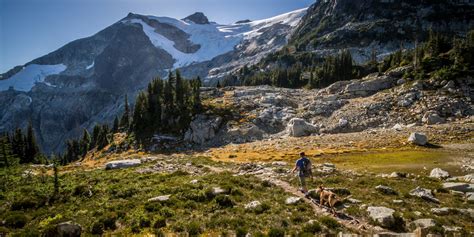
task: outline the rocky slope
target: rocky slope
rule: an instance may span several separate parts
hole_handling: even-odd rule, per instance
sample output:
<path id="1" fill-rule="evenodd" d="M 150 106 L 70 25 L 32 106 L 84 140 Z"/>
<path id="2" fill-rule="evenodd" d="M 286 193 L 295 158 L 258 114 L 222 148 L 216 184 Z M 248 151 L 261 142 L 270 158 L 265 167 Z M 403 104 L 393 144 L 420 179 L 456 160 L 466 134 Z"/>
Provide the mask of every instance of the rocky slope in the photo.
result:
<path id="1" fill-rule="evenodd" d="M 417 0 L 413 1 L 395 0 L 364 0 L 355 2 L 350 0 L 322 0 L 312 5 L 293 36 L 291 42 L 301 51 L 308 51 L 323 55 L 333 54 L 339 50 L 348 48 L 356 61 L 360 63 L 370 60 L 373 53 L 380 58 L 401 48 L 413 48 L 416 41 L 420 42 L 426 39 L 430 30 L 448 35 L 461 36 L 474 27 L 474 7 L 473 3 L 452 0 L 446 1 L 427 1 Z"/>
<path id="2" fill-rule="evenodd" d="M 223 25 L 208 21 L 207 17 L 201 13 L 197 13 L 181 20 L 164 17 L 145 16 L 131 13 L 125 18 L 90 37 L 74 41 L 51 53 L 0 75 L 0 132 L 10 131 L 17 127 L 24 127 L 31 120 L 37 134 L 39 142 L 46 153 L 60 150 L 65 140 L 79 135 L 83 128 L 91 128 L 96 123 L 111 122 L 123 109 L 123 95 L 128 94 L 132 102 L 137 92 L 145 87 L 150 80 L 157 76 L 165 77 L 168 70 L 179 68 L 184 76 L 194 77 L 199 76 L 207 80 L 215 77 L 219 77 L 245 64 L 255 62 L 268 53 L 277 50 L 286 44 L 289 35 L 304 14 L 306 9 L 302 9 L 268 19 L 229 25 Z"/>
<path id="3" fill-rule="evenodd" d="M 391 70 L 383 74 L 372 74 L 360 80 L 343 81 L 337 82 L 326 88 L 318 90 L 290 89 L 276 88 L 265 86 L 227 88 L 223 91 L 213 91 L 208 93 L 211 99 L 209 103 L 233 108 L 233 114 L 225 121 L 218 117 L 206 116 L 199 116 L 194 120 L 186 138 L 198 144 L 214 146 L 230 143 L 240 143 L 257 140 L 278 138 L 288 136 L 298 137 L 319 134 L 357 132 L 377 128 L 398 128 L 447 123 L 474 115 L 474 107 L 472 101 L 474 97 L 472 79 L 467 78 L 450 81 L 429 80 L 425 81 L 417 81 L 401 78 L 406 71 L 413 70 L 409 65 Z"/>

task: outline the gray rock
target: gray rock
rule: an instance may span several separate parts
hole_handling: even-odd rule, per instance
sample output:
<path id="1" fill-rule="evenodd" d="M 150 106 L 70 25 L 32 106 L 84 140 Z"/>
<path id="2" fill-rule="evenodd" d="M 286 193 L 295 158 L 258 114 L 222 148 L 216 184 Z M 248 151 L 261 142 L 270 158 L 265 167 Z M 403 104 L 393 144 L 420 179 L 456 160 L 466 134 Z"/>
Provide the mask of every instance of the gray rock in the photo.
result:
<path id="1" fill-rule="evenodd" d="M 427 144 L 428 140 L 427 136 L 425 134 L 414 132 L 416 133 L 411 133 L 411 134 L 408 139 L 408 143 L 409 142 L 413 144 L 423 146 Z"/>
<path id="2" fill-rule="evenodd" d="M 456 209 L 444 207 L 440 208 L 432 208 L 431 211 L 433 214 L 441 216 L 447 215 L 451 213 L 452 212 L 456 211 Z"/>
<path id="3" fill-rule="evenodd" d="M 470 192 L 466 193 L 466 201 L 470 203 L 474 203 L 474 192 Z"/>
<path id="4" fill-rule="evenodd" d="M 65 222 L 57 224 L 56 229 L 57 233 L 55 233 L 56 236 L 65 237 L 80 237 L 82 232 L 82 228 L 81 225 L 78 224 L 70 221 L 66 222 Z"/>
<path id="5" fill-rule="evenodd" d="M 445 122 L 445 119 L 439 116 L 438 113 L 431 111 L 427 111 L 429 112 L 426 112 L 422 119 L 422 122 L 429 125 L 436 124 L 440 124 Z"/>
<path id="6" fill-rule="evenodd" d="M 215 195 L 222 194 L 226 192 L 226 190 L 219 187 L 215 187 L 212 189 L 212 193 Z"/>
<path id="7" fill-rule="evenodd" d="M 458 191 L 463 192 L 474 192 L 474 184 L 464 183 L 456 182 L 458 183 L 452 182 L 446 182 L 448 183 L 443 183 L 443 188 L 450 190 Z"/>
<path id="8" fill-rule="evenodd" d="M 287 162 L 281 161 L 276 161 L 271 163 L 273 164 L 271 165 L 276 166 L 286 166 L 289 164 Z"/>
<path id="9" fill-rule="evenodd" d="M 430 173 L 429 177 L 434 178 L 441 179 L 445 179 L 449 177 L 450 176 L 448 172 L 443 170 L 439 168 L 434 168 Z"/>
<path id="10" fill-rule="evenodd" d="M 417 187 L 409 192 L 409 195 L 421 198 L 425 200 L 437 203 L 441 202 L 436 198 L 434 197 L 431 190 L 419 187 Z"/>
<path id="11" fill-rule="evenodd" d="M 391 188 L 387 186 L 381 185 L 379 185 L 375 187 L 376 190 L 384 194 L 391 195 L 397 195 L 398 193 L 394 190 Z"/>
<path id="12" fill-rule="evenodd" d="M 141 161 L 138 159 L 133 159 L 129 160 L 121 160 L 113 161 L 106 163 L 105 168 L 107 170 L 116 169 L 127 168 L 137 166 L 141 164 Z"/>
<path id="13" fill-rule="evenodd" d="M 451 89 L 455 88 L 455 82 L 454 81 L 450 81 L 446 83 L 447 84 L 442 87 L 445 89 Z"/>
<path id="14" fill-rule="evenodd" d="M 203 144 L 215 137 L 218 129 L 219 129 L 222 123 L 222 118 L 217 116 L 197 115 L 190 124 L 190 128 L 185 132 L 184 140 L 198 144 Z"/>
<path id="15" fill-rule="evenodd" d="M 414 227 L 427 228 L 431 227 L 436 226 L 436 222 L 432 219 L 417 219 L 410 224 L 414 226 Z"/>
<path id="16" fill-rule="evenodd" d="M 161 195 L 163 196 L 159 196 L 148 199 L 148 202 L 164 202 L 169 200 L 171 195 Z"/>
<path id="17" fill-rule="evenodd" d="M 301 198 L 297 197 L 288 197 L 285 201 L 286 204 L 288 205 L 292 205 L 297 203 L 301 201 Z"/>
<path id="18" fill-rule="evenodd" d="M 251 202 L 247 204 L 246 204 L 244 208 L 247 209 L 254 209 L 260 206 L 261 204 L 261 202 L 259 201 L 253 201 Z"/>
<path id="19" fill-rule="evenodd" d="M 318 128 L 315 126 L 306 122 L 304 119 L 298 118 L 295 118 L 291 119 L 287 126 L 287 131 L 289 135 L 289 136 L 298 137 L 307 136 L 313 133 L 314 133 L 318 132 Z"/>
<path id="20" fill-rule="evenodd" d="M 390 227 L 395 223 L 395 219 L 393 215 L 395 212 L 394 210 L 386 207 L 377 207 L 369 206 L 367 209 L 370 218 L 381 226 L 386 228 Z"/>

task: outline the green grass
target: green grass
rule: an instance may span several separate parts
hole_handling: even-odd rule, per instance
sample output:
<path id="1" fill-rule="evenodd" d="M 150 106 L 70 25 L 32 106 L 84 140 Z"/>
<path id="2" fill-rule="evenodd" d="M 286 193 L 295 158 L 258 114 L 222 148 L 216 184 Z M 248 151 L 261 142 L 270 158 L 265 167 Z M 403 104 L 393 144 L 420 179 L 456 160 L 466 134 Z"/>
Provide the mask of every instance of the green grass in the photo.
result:
<path id="1" fill-rule="evenodd" d="M 312 210 L 304 204 L 290 206 L 285 204 L 285 199 L 289 196 L 281 189 L 267 184 L 252 176 L 234 176 L 230 173 L 209 173 L 199 176 L 195 176 L 180 171 L 170 174 L 138 174 L 136 168 L 120 170 L 101 170 L 69 172 L 60 174 L 60 193 L 53 198 L 53 178 L 34 176 L 26 179 L 20 175 L 26 167 L 20 167 L 0 171 L 1 177 L 0 222 L 7 220 L 9 225 L 1 226 L 0 231 L 23 235 L 27 233 L 45 233 L 50 230 L 58 223 L 71 220 L 80 224 L 86 234 L 120 234 L 125 235 L 151 233 L 187 233 L 191 235 L 197 235 L 205 233 L 220 233 L 224 230 L 242 235 L 247 231 L 254 233 L 268 233 L 272 230 L 272 235 L 278 236 L 283 225 L 285 234 L 296 234 L 301 232 L 304 224 L 314 217 Z M 221 165 L 203 158 L 178 160 L 181 165 L 191 161 L 195 165 Z M 162 203 L 150 203 L 146 200 L 159 195 L 171 195 L 170 201 Z M 257 199 L 264 204 L 259 209 L 252 211 L 245 210 L 244 205 Z M 226 194 L 212 195 L 212 187 L 220 187 L 226 190 Z M 194 179 L 200 180 L 196 185 L 189 182 Z"/>

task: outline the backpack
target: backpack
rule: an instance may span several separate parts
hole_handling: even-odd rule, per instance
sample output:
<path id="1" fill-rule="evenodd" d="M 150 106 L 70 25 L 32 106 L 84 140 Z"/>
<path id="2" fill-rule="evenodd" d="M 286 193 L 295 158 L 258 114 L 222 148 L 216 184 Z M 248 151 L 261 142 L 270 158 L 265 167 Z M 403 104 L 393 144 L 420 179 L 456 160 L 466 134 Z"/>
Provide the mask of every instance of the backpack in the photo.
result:
<path id="1" fill-rule="evenodd" d="M 304 158 L 303 161 L 303 166 L 301 172 L 304 177 L 307 177 L 312 175 L 312 165 L 311 161 L 307 158 Z"/>

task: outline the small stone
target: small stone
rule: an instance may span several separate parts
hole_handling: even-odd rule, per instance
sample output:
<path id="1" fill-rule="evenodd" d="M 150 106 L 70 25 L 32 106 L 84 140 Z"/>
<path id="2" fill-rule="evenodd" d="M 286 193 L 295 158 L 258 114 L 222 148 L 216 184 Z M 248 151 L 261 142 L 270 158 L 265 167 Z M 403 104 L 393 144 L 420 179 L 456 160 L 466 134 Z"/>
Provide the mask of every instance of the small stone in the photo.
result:
<path id="1" fill-rule="evenodd" d="M 212 190 L 213 194 L 215 195 L 222 194 L 226 192 L 227 191 L 219 187 L 214 187 Z"/>
<path id="2" fill-rule="evenodd" d="M 453 210 L 450 208 L 444 207 L 442 208 L 432 208 L 431 211 L 434 215 L 435 214 L 441 216 L 447 215 Z"/>
<path id="3" fill-rule="evenodd" d="M 286 204 L 291 205 L 295 204 L 301 201 L 301 198 L 297 197 L 288 197 L 285 201 Z"/>
<path id="4" fill-rule="evenodd" d="M 474 203 L 474 192 L 470 192 L 466 193 L 466 201 L 470 203 Z"/>
<path id="5" fill-rule="evenodd" d="M 397 192 L 391 188 L 387 186 L 379 185 L 375 187 L 376 190 L 384 194 L 391 195 L 397 195 Z"/>
<path id="6" fill-rule="evenodd" d="M 417 187 L 409 192 L 410 197 L 411 196 L 414 196 L 419 197 L 425 200 L 437 203 L 439 203 L 439 200 L 433 196 L 432 192 L 430 189 L 426 189 L 419 187 Z"/>
<path id="7" fill-rule="evenodd" d="M 245 205 L 245 209 L 254 209 L 261 205 L 261 202 L 257 201 L 253 201 Z"/>
<path id="8" fill-rule="evenodd" d="M 461 183 L 447 182 L 448 183 L 443 183 L 443 188 L 445 189 L 457 191 L 464 192 L 474 192 L 474 184 L 465 183 Z"/>
<path id="9" fill-rule="evenodd" d="M 369 213 L 369 217 L 383 227 L 390 227 L 394 224 L 395 220 L 394 216 L 392 215 L 396 212 L 394 210 L 386 207 L 375 207 L 371 206 L 366 209 Z"/>
<path id="10" fill-rule="evenodd" d="M 418 219 L 410 223 L 416 227 L 427 228 L 432 227 L 436 225 L 436 222 L 432 219 Z"/>
<path id="11" fill-rule="evenodd" d="M 347 201 L 353 204 L 359 204 L 363 202 L 357 199 L 351 198 L 349 198 L 345 200 L 347 200 Z"/>
<path id="12" fill-rule="evenodd" d="M 159 196 L 148 199 L 148 202 L 164 202 L 169 200 L 171 195 L 161 195 L 163 196 Z"/>
<path id="13" fill-rule="evenodd" d="M 402 204 L 405 202 L 402 200 L 393 200 L 392 202 L 395 204 Z"/>
<path id="14" fill-rule="evenodd" d="M 192 184 L 197 184 L 199 181 L 196 179 L 192 180 L 189 182 Z"/>
<path id="15" fill-rule="evenodd" d="M 127 168 L 137 166 L 141 164 L 141 161 L 138 159 L 133 159 L 129 160 L 121 160 L 113 161 L 106 163 L 105 168 L 107 170 L 116 169 Z"/>
<path id="16" fill-rule="evenodd" d="M 56 229 L 57 233 L 54 233 L 58 236 L 59 236 L 80 237 L 82 232 L 82 228 L 79 224 L 70 221 L 66 222 L 65 222 L 57 224 Z"/>
<path id="17" fill-rule="evenodd" d="M 435 168 L 430 172 L 430 176 L 428 177 L 440 179 L 445 179 L 449 177 L 450 176 L 448 172 L 443 170 L 439 168 Z"/>
<path id="18" fill-rule="evenodd" d="M 411 133 L 411 134 L 408 139 L 408 143 L 409 142 L 416 145 L 425 146 L 427 144 L 428 140 L 427 136 L 426 135 L 421 133 L 418 133 L 414 132 L 416 133 Z"/>
<path id="19" fill-rule="evenodd" d="M 273 164 L 271 165 L 276 166 L 286 166 L 289 164 L 287 162 L 281 161 L 276 161 L 271 163 Z"/>

